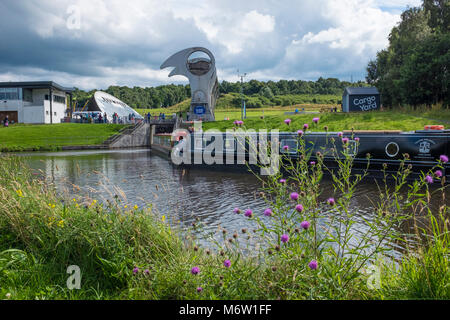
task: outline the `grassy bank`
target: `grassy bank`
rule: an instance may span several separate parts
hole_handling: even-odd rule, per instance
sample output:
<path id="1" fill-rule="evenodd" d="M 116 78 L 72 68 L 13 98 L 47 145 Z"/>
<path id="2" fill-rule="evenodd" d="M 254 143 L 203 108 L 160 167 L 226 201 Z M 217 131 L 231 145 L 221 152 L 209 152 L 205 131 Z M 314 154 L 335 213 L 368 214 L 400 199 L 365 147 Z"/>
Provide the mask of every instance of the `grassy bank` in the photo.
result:
<path id="1" fill-rule="evenodd" d="M 425 125 L 434 124 L 441 124 L 447 127 L 450 125 L 445 121 L 450 116 L 450 111 L 441 111 L 440 117 L 433 113 L 424 115 L 418 112 L 384 111 L 382 112 L 358 113 L 321 113 L 316 115 L 308 114 L 291 115 L 279 114 L 264 116 L 264 118 L 258 117 L 249 117 L 244 121 L 246 128 L 259 129 L 278 129 L 281 131 L 296 131 L 303 128 L 304 123 L 309 124 L 309 131 L 324 131 L 325 124 L 329 131 L 351 130 L 352 128 L 356 130 L 395 130 L 410 131 L 423 129 Z M 229 121 L 220 121 L 204 123 L 203 130 L 214 129 L 218 129 L 222 131 L 233 128 L 235 119 L 240 119 L 240 113 L 236 113 L 235 117 L 230 117 Z M 319 123 L 316 125 L 311 121 L 315 117 L 320 117 Z M 290 125 L 285 124 L 284 119 L 291 119 Z"/>
<path id="2" fill-rule="evenodd" d="M 374 289 L 369 288 L 370 275 L 363 272 L 368 263 L 377 263 L 376 255 L 384 251 L 374 251 L 369 254 L 358 252 L 339 252 L 338 247 L 346 248 L 349 237 L 344 235 L 338 242 L 333 230 L 322 241 L 317 237 L 315 219 L 322 219 L 319 208 L 325 204 L 317 203 L 317 188 L 320 181 L 321 162 L 307 180 L 297 181 L 300 176 L 295 176 L 286 184 L 278 181 L 279 176 L 274 176 L 267 184 L 265 190 L 272 213 L 267 219 L 274 219 L 273 227 L 265 224 L 262 213 L 241 214 L 242 230 L 233 235 L 223 232 L 223 242 L 203 249 L 196 242 L 197 226 L 186 235 L 168 223 L 167 218 L 154 216 L 149 208 L 141 210 L 115 196 L 103 205 L 94 199 L 75 197 L 61 198 L 39 172 L 31 172 L 17 158 L 1 157 L 0 162 L 0 297 L 12 299 L 333 299 L 429 299 L 450 299 L 449 284 L 450 276 L 448 261 L 449 250 L 448 221 L 441 222 L 447 211 L 441 212 L 440 218 L 428 217 L 435 227 L 425 246 L 410 250 L 394 269 L 388 262 L 381 263 L 380 286 Z M 380 226 L 394 218 L 405 214 L 396 204 L 395 191 L 386 199 L 385 218 L 380 213 Z M 66 268 L 77 265 L 81 271 L 81 288 L 70 290 L 66 286 L 69 275 Z M 335 219 L 339 219 L 351 199 L 351 193 L 345 193 L 333 204 Z M 296 204 L 289 200 L 290 182 L 296 183 L 295 189 L 299 194 L 298 202 L 304 205 L 301 215 L 290 207 Z M 251 251 L 253 255 L 241 254 L 248 237 L 256 237 L 262 246 Z M 247 219 L 254 219 L 261 226 L 255 231 L 244 229 Z M 299 223 L 304 220 L 311 221 L 311 226 L 305 229 Z M 417 190 L 426 187 L 422 182 L 411 189 L 418 194 Z M 426 206 L 426 195 L 422 195 L 420 203 Z M 368 229 L 381 232 L 378 224 Z M 350 224 L 351 220 L 342 220 L 343 226 Z"/>
<path id="3" fill-rule="evenodd" d="M 95 145 L 100 144 L 109 137 L 119 132 L 125 126 L 116 124 L 91 124 L 61 123 L 63 124 L 41 125 L 26 125 L 18 124 L 7 127 L 0 127 L 0 151 L 27 151 L 31 150 L 35 151 L 42 150 L 47 151 L 60 150 L 62 146 Z"/>

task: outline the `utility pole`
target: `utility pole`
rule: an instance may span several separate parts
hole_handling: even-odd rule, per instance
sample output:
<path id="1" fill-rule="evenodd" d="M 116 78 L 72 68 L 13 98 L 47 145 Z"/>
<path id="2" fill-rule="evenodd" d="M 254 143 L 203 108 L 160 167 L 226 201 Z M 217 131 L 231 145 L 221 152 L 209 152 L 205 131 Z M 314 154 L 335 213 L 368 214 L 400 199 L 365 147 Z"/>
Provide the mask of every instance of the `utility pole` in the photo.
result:
<path id="1" fill-rule="evenodd" d="M 245 101 L 243 93 L 243 80 L 245 76 L 246 78 L 247 73 L 241 74 L 239 73 L 239 69 L 237 70 L 238 76 L 239 77 L 240 77 L 241 82 L 240 91 L 242 103 L 241 106 L 241 120 L 247 119 L 246 118 L 246 110 Z"/>

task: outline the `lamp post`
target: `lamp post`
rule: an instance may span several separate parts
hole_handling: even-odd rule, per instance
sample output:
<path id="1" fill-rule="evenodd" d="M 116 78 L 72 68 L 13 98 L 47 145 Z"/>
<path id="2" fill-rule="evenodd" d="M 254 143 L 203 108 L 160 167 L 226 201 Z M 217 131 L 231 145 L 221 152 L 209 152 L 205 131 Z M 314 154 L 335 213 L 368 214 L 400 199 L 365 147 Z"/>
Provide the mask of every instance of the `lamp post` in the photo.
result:
<path id="1" fill-rule="evenodd" d="M 242 74 L 244 75 L 239 74 L 239 69 L 237 70 L 238 74 L 238 78 L 239 76 L 241 80 L 241 84 L 240 91 L 242 101 L 241 108 L 241 120 L 247 119 L 246 118 L 246 110 L 245 101 L 243 93 L 243 80 L 247 73 Z"/>

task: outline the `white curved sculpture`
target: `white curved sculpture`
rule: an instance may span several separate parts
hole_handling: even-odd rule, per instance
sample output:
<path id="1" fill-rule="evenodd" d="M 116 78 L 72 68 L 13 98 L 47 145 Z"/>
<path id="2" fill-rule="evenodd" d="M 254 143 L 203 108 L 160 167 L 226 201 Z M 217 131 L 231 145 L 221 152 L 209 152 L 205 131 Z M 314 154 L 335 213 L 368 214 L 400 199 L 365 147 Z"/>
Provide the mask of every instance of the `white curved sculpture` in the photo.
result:
<path id="1" fill-rule="evenodd" d="M 218 83 L 215 64 L 215 59 L 211 52 L 207 49 L 202 47 L 193 47 L 185 49 L 174 54 L 163 63 L 160 68 L 175 67 L 170 73 L 169 77 L 176 75 L 182 75 L 189 79 L 191 90 L 191 104 L 189 114 L 189 120 L 215 121 L 214 110 L 218 94 Z M 188 59 L 195 52 L 203 52 L 209 56 L 209 60 L 204 58 L 200 58 Z"/>

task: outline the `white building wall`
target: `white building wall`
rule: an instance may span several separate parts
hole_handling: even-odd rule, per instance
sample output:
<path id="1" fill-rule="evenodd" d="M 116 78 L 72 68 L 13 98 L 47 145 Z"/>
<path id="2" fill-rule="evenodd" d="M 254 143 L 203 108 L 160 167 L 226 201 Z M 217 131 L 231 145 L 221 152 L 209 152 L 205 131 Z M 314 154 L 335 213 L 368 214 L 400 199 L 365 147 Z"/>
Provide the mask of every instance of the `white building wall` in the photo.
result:
<path id="1" fill-rule="evenodd" d="M 18 115 L 18 123 L 43 123 L 50 124 L 50 101 L 45 99 L 45 95 L 49 96 L 49 89 L 32 89 L 32 102 L 24 101 L 22 99 L 22 90 L 20 90 L 19 99 L 21 100 L 4 100 L 0 101 L 0 111 L 17 111 Z M 65 92 L 53 89 L 53 95 L 58 95 L 64 97 L 66 102 L 63 103 L 52 101 L 52 117 L 53 123 L 61 123 L 61 121 L 65 116 L 67 97 Z M 52 97 L 48 99 L 54 99 Z"/>
<path id="2" fill-rule="evenodd" d="M 23 123 L 38 124 L 40 124 L 45 123 L 44 114 L 44 106 L 24 106 L 23 109 Z"/>

